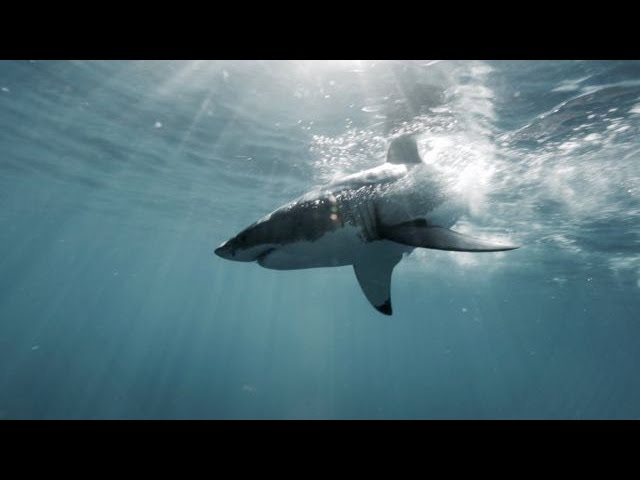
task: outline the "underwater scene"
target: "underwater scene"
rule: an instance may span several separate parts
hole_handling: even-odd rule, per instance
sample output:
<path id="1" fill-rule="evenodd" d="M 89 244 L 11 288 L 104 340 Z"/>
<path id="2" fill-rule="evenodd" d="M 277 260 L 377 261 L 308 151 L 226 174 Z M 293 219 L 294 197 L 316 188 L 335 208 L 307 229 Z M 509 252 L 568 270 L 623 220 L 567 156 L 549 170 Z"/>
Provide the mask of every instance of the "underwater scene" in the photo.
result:
<path id="1" fill-rule="evenodd" d="M 101 61 L 0 60 L 0 419 L 640 419 L 640 127 L 640 61 L 469 61 L 313 60 Z"/>

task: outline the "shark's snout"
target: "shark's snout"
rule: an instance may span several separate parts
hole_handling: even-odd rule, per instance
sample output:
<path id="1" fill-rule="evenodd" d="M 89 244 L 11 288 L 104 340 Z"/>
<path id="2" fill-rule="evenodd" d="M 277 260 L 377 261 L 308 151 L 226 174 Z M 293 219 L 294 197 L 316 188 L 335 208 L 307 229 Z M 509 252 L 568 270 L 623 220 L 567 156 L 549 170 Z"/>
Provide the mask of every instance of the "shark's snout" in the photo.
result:
<path id="1" fill-rule="evenodd" d="M 247 241 L 248 237 L 243 231 L 241 234 L 226 241 L 214 250 L 215 254 L 223 259 L 241 262 L 252 262 L 257 260 L 274 249 L 270 243 L 254 243 Z"/>
<path id="2" fill-rule="evenodd" d="M 236 255 L 235 254 L 234 250 L 230 246 L 228 241 L 224 241 L 220 246 L 215 249 L 214 253 L 220 257 L 226 259 L 232 259 Z"/>

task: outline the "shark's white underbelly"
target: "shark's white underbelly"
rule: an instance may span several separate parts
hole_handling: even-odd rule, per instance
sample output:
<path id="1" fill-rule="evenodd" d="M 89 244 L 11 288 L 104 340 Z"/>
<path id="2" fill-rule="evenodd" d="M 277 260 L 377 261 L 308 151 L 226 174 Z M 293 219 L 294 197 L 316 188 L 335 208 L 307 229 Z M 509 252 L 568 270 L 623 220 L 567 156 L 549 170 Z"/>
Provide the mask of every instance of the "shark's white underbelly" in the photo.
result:
<path id="1" fill-rule="evenodd" d="M 381 251 L 390 249 L 401 253 L 410 252 L 413 248 L 385 240 L 366 242 L 361 235 L 361 229 L 353 226 L 345 226 L 345 227 L 326 233 L 314 241 L 299 241 L 280 246 L 262 257 L 258 262 L 262 267 L 278 270 L 288 270 L 352 265 L 361 260 L 367 260 Z"/>

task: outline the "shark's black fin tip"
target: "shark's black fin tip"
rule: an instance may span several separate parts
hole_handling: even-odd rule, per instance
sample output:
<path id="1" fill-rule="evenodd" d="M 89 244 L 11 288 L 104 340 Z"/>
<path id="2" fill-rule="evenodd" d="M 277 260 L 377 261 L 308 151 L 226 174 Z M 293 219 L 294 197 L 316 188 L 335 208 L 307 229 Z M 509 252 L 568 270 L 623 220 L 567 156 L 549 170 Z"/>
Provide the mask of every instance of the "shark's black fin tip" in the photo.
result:
<path id="1" fill-rule="evenodd" d="M 392 308 L 390 300 L 387 300 L 385 303 L 379 306 L 375 306 L 376 309 L 380 312 L 386 315 L 391 316 L 392 314 Z"/>

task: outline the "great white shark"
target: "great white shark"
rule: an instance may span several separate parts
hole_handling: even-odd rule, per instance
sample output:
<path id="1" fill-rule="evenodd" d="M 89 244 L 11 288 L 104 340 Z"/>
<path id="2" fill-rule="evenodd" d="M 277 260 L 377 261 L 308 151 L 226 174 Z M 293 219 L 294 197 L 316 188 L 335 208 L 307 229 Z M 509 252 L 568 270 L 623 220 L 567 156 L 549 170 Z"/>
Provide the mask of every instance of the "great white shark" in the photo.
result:
<path id="1" fill-rule="evenodd" d="M 262 218 L 219 246 L 215 251 L 218 256 L 230 260 L 245 262 L 256 262 L 266 269 L 289 270 L 352 265 L 357 279 L 366 298 L 380 313 L 392 315 L 390 288 L 393 269 L 404 256 L 419 248 L 467 252 L 495 252 L 515 249 L 519 246 L 502 244 L 472 237 L 450 230 L 464 212 L 464 202 L 442 175 L 423 161 L 419 153 L 416 135 L 404 135 L 391 140 L 385 164 L 357 173 L 339 178 L 288 203 Z"/>

